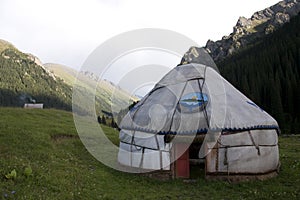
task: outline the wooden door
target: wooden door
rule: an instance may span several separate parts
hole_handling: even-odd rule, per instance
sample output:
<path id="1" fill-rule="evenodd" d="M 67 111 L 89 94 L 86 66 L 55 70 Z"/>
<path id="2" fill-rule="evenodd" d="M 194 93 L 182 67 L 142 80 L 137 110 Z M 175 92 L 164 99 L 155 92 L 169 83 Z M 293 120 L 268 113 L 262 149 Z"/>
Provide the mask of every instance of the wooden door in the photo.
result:
<path id="1" fill-rule="evenodd" d="M 187 144 L 182 143 L 179 143 L 175 144 L 175 149 L 176 157 L 182 153 L 184 151 L 184 153 L 176 160 L 176 166 L 175 164 L 176 170 L 176 177 L 183 178 L 189 178 L 190 174 L 189 159 L 189 149 L 187 148 Z M 186 149 L 185 152 L 184 149 L 185 149 Z"/>

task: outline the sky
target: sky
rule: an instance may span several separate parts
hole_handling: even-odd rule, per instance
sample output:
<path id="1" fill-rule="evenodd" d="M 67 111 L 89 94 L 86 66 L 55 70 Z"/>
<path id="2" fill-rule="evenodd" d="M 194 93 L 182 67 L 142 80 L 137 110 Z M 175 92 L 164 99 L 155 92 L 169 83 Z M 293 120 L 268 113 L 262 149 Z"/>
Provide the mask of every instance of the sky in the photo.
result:
<path id="1" fill-rule="evenodd" d="M 0 0 L 0 38 L 10 42 L 23 52 L 35 54 L 44 63 L 56 63 L 65 65 L 79 70 L 89 55 L 94 49 L 105 41 L 118 34 L 135 29 L 146 28 L 156 28 L 172 30 L 188 37 L 197 42 L 200 46 L 204 46 L 209 38 L 215 41 L 222 38 L 222 36 L 230 34 L 239 17 L 244 16 L 248 18 L 255 12 L 263 9 L 280 1 L 278 0 L 206 0 L 187 0 L 183 1 L 167 0 L 57 0 Z"/>

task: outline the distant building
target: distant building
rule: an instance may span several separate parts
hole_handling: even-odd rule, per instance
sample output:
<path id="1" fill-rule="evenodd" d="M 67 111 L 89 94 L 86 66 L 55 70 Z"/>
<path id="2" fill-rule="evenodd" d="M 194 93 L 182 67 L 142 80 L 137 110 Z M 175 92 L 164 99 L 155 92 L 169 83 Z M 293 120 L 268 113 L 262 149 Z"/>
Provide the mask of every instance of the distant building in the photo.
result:
<path id="1" fill-rule="evenodd" d="M 43 104 L 41 103 L 25 103 L 24 106 L 24 108 L 33 109 L 43 109 Z"/>

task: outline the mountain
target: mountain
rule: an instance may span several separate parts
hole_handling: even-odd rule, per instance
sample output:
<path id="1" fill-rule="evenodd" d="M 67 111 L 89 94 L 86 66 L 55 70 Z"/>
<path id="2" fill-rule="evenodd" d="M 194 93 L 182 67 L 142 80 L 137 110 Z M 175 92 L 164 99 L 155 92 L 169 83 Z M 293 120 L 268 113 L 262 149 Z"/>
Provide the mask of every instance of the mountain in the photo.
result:
<path id="1" fill-rule="evenodd" d="M 270 7 L 260 11 L 254 13 L 250 18 L 240 17 L 237 22 L 233 28 L 233 32 L 229 35 L 222 38 L 222 39 L 215 42 L 211 40 L 208 41 L 205 47 L 211 55 L 215 61 L 220 61 L 225 58 L 235 53 L 240 49 L 256 42 L 260 38 L 273 32 L 291 19 L 292 17 L 297 15 L 300 11 L 300 0 L 284 0 Z"/>
<path id="2" fill-rule="evenodd" d="M 138 100 L 138 98 L 130 95 L 129 93 L 123 90 L 119 87 L 115 85 L 111 82 L 106 80 L 100 80 L 99 82 L 97 76 L 91 72 L 83 71 L 78 72 L 78 71 L 69 67 L 57 64 L 49 63 L 43 65 L 44 67 L 56 76 L 60 78 L 67 84 L 72 87 L 77 79 L 77 87 L 81 92 L 81 94 L 85 96 L 85 99 L 88 99 L 88 96 L 93 95 L 96 86 L 95 101 L 96 99 L 96 109 L 98 112 L 102 110 L 109 111 L 109 113 L 112 109 L 116 112 L 121 108 L 127 108 L 129 103 L 130 104 L 133 102 Z M 75 78 L 78 76 L 78 79 Z"/>
<path id="3" fill-rule="evenodd" d="M 281 130 L 285 133 L 300 133 L 300 53 L 300 23 L 299 4 L 299 0 L 282 1 L 264 10 L 254 13 L 250 19 L 240 18 L 236 26 L 233 33 L 214 43 L 209 41 L 206 48 L 218 66 L 221 74 L 230 82 L 242 92 L 274 117 L 279 123 Z M 200 62 L 200 56 L 203 48 L 195 47 L 191 47 L 184 55 L 180 64 L 196 62 Z M 275 26 L 270 32 L 267 27 Z"/>
<path id="4" fill-rule="evenodd" d="M 3 40 L 0 40 L 0 106 L 22 106 L 26 103 L 34 102 L 43 103 L 45 108 L 56 108 L 60 109 L 71 110 L 71 106 L 72 88 L 57 78 L 41 65 L 40 60 L 31 54 L 26 54 L 20 51 L 11 44 Z"/>
<path id="5" fill-rule="evenodd" d="M 9 49 L 16 49 L 12 44 L 4 40 L 0 39 L 0 52 L 1 54 L 4 50 Z"/>
<path id="6" fill-rule="evenodd" d="M 65 83 L 71 86 L 73 86 L 74 82 L 76 79 L 76 78 L 78 71 L 72 68 L 59 64 L 49 63 L 45 63 L 47 64 L 43 64 L 44 67 L 54 75 L 57 77 L 61 78 Z"/>
<path id="7" fill-rule="evenodd" d="M 260 106 L 275 117 L 284 133 L 300 133 L 300 73 L 300 14 L 299 14 L 277 30 L 245 48 L 241 49 L 236 53 L 228 57 L 217 63 L 219 67 L 221 74 L 234 85 L 253 100 Z"/>
<path id="8" fill-rule="evenodd" d="M 102 110 L 111 111 L 113 106 L 116 112 L 121 108 L 125 108 L 134 101 L 139 100 L 135 97 L 133 97 L 125 91 L 106 80 L 97 81 L 97 77 L 88 72 L 78 72 L 71 68 L 57 64 L 44 64 L 35 56 L 31 54 L 27 54 L 20 51 L 7 41 L 0 40 L 0 106 L 24 106 L 25 103 L 43 103 L 45 108 L 53 108 L 71 110 L 72 108 L 72 88 L 77 76 L 79 77 L 78 87 L 83 98 L 88 99 L 94 92 L 94 88 L 97 84 L 95 99 L 97 114 L 100 114 Z M 83 106 L 75 102 L 74 105 L 84 113 L 85 113 Z"/>

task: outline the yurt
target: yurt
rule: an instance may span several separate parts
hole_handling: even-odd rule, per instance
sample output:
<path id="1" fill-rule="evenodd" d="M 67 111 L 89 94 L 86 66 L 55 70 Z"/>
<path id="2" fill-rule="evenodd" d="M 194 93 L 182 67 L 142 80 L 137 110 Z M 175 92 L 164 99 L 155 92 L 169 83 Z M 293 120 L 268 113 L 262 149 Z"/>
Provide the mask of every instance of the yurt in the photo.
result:
<path id="1" fill-rule="evenodd" d="M 215 70 L 215 66 L 211 66 L 206 62 L 201 64 L 192 63 L 178 66 L 174 68 L 162 78 L 148 94 L 129 111 L 120 123 L 120 149 L 118 155 L 118 163 L 129 168 L 142 169 L 157 173 L 165 174 L 173 178 L 189 178 L 191 163 L 201 163 L 207 179 L 231 179 L 235 180 L 252 179 L 263 179 L 277 175 L 279 166 L 278 132 L 279 128 L 275 119 L 234 87 Z"/>

